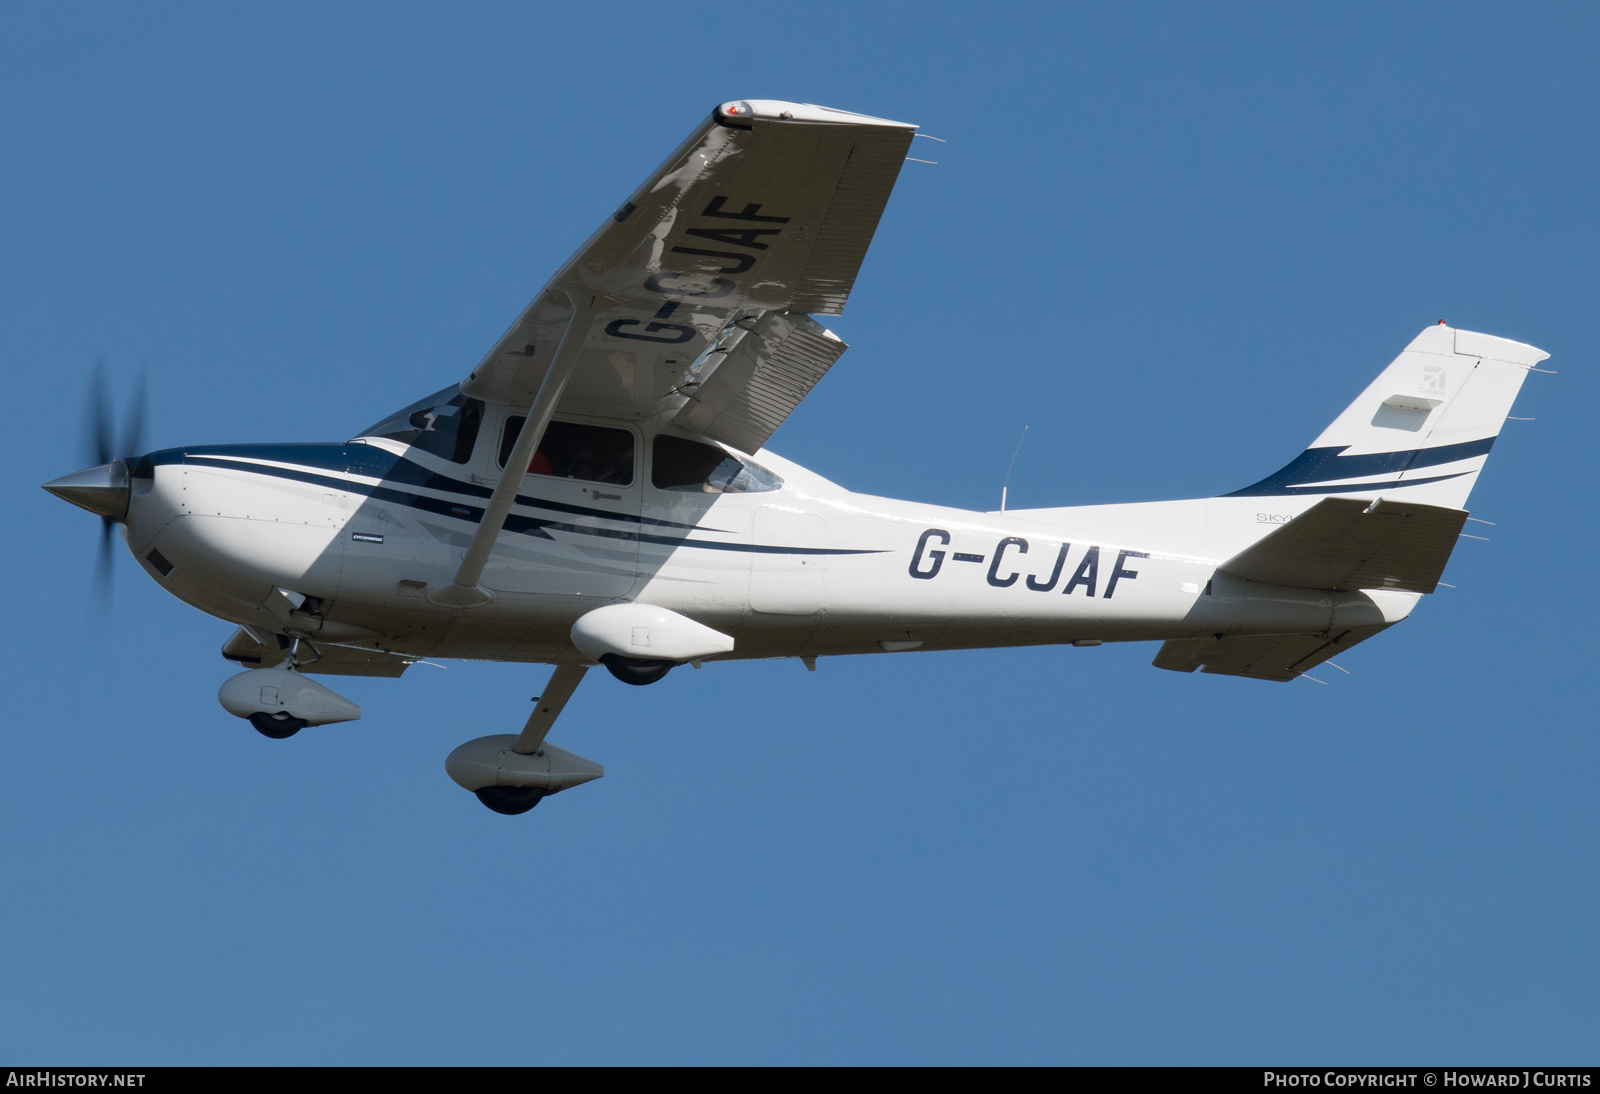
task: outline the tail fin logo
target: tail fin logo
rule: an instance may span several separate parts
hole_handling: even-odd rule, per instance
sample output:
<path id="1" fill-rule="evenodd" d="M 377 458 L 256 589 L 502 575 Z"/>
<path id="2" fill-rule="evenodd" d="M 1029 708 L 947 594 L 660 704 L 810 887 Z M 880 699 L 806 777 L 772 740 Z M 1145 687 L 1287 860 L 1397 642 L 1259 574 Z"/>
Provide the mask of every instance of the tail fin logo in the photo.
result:
<path id="1" fill-rule="evenodd" d="M 1426 365 L 1423 368 L 1423 383 L 1419 391 L 1424 395 L 1441 397 L 1447 392 L 1447 375 L 1444 366 Z"/>

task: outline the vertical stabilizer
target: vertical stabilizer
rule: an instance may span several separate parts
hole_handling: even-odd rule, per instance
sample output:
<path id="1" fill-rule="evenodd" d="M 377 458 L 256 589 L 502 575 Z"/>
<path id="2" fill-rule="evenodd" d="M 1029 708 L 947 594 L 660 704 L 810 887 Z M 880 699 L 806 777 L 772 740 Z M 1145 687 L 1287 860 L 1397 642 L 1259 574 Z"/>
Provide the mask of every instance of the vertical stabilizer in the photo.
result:
<path id="1" fill-rule="evenodd" d="M 1295 460 L 1269 477 L 1226 497 L 1347 495 L 1370 497 L 1462 509 L 1529 369 L 1550 355 L 1534 347 L 1489 335 L 1452 329 L 1442 324 L 1425 329 L 1387 369 Z"/>

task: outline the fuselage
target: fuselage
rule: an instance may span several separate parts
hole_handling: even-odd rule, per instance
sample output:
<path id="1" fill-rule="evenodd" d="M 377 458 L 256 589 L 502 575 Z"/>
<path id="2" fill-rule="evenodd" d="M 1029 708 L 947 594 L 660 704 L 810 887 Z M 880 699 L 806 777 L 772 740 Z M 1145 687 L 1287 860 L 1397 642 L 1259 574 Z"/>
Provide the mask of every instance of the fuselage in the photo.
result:
<path id="1" fill-rule="evenodd" d="M 430 604 L 426 591 L 454 574 L 501 473 L 495 458 L 509 415 L 490 406 L 471 451 L 440 454 L 377 435 L 341 444 L 203 446 L 163 450 L 136 461 L 125 536 L 139 564 L 174 595 L 213 615 L 248 627 L 414 656 L 541 662 L 582 660 L 568 640 L 572 622 L 595 607 L 626 600 L 666 607 L 735 638 L 734 659 L 1303 632 L 1390 622 L 1407 614 L 1417 596 L 1398 592 L 1329 593 L 1244 582 L 1217 571 L 1218 564 L 1288 520 L 1315 500 L 1237 498 L 985 513 L 856 494 L 764 450 L 743 462 L 750 472 L 733 482 L 686 483 L 654 466 L 689 438 L 630 427 L 632 468 L 527 475 L 482 579 L 494 600 L 469 609 Z"/>

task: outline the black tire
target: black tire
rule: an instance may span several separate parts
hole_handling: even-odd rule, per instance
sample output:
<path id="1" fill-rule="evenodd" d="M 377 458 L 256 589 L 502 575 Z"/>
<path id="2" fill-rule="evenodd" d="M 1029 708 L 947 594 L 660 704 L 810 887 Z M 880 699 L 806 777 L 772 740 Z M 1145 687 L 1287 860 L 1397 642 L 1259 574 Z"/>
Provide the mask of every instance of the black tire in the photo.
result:
<path id="1" fill-rule="evenodd" d="M 486 786 L 475 791 L 476 796 L 489 809 L 502 815 L 520 815 L 533 809 L 548 793 L 543 789 L 526 787 Z"/>
<path id="2" fill-rule="evenodd" d="M 255 729 L 263 735 L 272 739 L 285 739 L 291 737 L 307 725 L 307 722 L 282 712 L 272 714 L 258 712 L 249 716 L 249 720 Z"/>
<path id="3" fill-rule="evenodd" d="M 673 661 L 626 658 L 616 654 L 604 654 L 599 661 L 619 680 L 630 685 L 643 686 L 659 681 L 676 665 Z"/>

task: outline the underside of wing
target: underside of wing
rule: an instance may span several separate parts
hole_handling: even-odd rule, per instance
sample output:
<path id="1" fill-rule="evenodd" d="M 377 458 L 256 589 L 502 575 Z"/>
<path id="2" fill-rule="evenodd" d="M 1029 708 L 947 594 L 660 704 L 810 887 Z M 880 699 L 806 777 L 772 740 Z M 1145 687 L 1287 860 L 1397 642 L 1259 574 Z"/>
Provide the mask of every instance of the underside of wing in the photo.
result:
<path id="1" fill-rule="evenodd" d="M 577 363 L 560 399 L 559 411 L 628 420 L 670 419 L 749 452 L 761 446 L 845 348 L 805 313 L 839 314 L 843 309 L 909 146 L 914 126 L 801 104 L 758 101 L 720 106 L 555 276 L 462 386 L 473 397 L 519 406 L 531 403 L 575 313 L 589 316 Z"/>
<path id="2" fill-rule="evenodd" d="M 1232 675 L 1283 682 L 1291 680 L 1347 649 L 1385 629 L 1392 623 L 1352 628 L 1331 634 L 1298 634 L 1171 640 L 1164 643 L 1153 662 L 1155 667 L 1191 673 L 1198 669 L 1206 673 Z"/>

